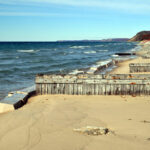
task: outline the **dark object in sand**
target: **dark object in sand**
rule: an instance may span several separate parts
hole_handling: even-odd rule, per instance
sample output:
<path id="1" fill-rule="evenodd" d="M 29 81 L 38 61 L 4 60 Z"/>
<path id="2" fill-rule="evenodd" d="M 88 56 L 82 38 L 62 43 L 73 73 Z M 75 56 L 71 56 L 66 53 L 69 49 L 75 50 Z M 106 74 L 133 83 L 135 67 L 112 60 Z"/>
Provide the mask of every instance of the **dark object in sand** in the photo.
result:
<path id="1" fill-rule="evenodd" d="M 74 129 L 75 132 L 78 132 L 83 134 L 96 136 L 101 135 L 106 135 L 109 131 L 109 129 L 108 128 L 100 127 L 90 126 L 86 126 L 88 127 L 83 127 L 79 129 Z"/>
<path id="2" fill-rule="evenodd" d="M 147 138 L 148 141 L 150 141 L 150 138 Z"/>
<path id="3" fill-rule="evenodd" d="M 150 121 L 144 120 L 140 122 L 146 123 L 150 123 Z"/>
<path id="4" fill-rule="evenodd" d="M 124 56 L 136 55 L 136 53 L 115 53 L 115 55 Z"/>

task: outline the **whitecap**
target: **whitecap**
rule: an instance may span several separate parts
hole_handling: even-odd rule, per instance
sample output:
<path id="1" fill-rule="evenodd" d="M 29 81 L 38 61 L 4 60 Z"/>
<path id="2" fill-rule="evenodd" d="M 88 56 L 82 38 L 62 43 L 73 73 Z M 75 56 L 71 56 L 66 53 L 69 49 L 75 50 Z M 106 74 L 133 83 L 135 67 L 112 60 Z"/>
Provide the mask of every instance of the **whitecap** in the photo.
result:
<path id="1" fill-rule="evenodd" d="M 32 50 L 17 50 L 17 52 L 24 53 L 33 53 L 38 52 L 38 50 L 34 50 L 30 49 Z"/>
<path id="2" fill-rule="evenodd" d="M 68 53 L 72 54 L 75 52 L 72 51 Z"/>
<path id="3" fill-rule="evenodd" d="M 135 48 L 131 49 L 132 52 L 139 51 L 141 48 L 141 46 L 136 46 Z"/>
<path id="4" fill-rule="evenodd" d="M 97 52 L 95 51 L 86 51 L 83 53 L 88 54 L 93 54 Z"/>
<path id="5" fill-rule="evenodd" d="M 90 46 L 73 46 L 69 48 L 76 49 L 82 49 L 92 47 Z"/>
<path id="6" fill-rule="evenodd" d="M 109 59 L 108 60 L 100 61 L 95 64 L 97 65 L 92 65 L 88 71 L 86 72 L 89 74 L 94 74 L 99 68 L 100 67 L 106 65 L 110 65 L 108 64 L 113 63 L 113 60 Z"/>
<path id="7" fill-rule="evenodd" d="M 95 47 L 103 47 L 105 45 L 95 45 Z"/>
<path id="8" fill-rule="evenodd" d="M 95 64 L 101 65 L 99 66 L 104 65 L 105 65 L 111 62 L 113 60 L 111 59 L 109 59 L 107 60 L 99 61 Z"/>
<path id="9" fill-rule="evenodd" d="M 100 52 L 107 52 L 109 50 L 97 50 Z"/>
<path id="10" fill-rule="evenodd" d="M 68 74 L 74 75 L 82 73 L 84 73 L 84 71 L 74 70 Z"/>
<path id="11" fill-rule="evenodd" d="M 120 55 L 114 55 L 116 54 L 112 55 L 112 57 L 118 57 Z"/>

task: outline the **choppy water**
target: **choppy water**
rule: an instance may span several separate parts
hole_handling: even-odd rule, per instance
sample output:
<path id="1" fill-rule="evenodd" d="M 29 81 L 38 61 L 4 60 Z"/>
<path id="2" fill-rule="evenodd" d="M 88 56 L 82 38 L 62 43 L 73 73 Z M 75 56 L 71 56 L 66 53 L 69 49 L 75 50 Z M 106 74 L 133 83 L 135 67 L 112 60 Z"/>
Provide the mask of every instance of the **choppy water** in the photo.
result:
<path id="1" fill-rule="evenodd" d="M 111 59 L 113 54 L 117 52 L 125 52 L 132 51 L 137 49 L 136 43 L 116 42 L 63 42 L 65 43 L 59 42 L 0 42 L 0 99 L 5 96 L 8 92 L 20 89 L 31 86 L 34 84 L 35 75 L 38 73 L 68 73 L 74 70 L 89 67 L 99 61 L 108 60 L 106 59 Z"/>

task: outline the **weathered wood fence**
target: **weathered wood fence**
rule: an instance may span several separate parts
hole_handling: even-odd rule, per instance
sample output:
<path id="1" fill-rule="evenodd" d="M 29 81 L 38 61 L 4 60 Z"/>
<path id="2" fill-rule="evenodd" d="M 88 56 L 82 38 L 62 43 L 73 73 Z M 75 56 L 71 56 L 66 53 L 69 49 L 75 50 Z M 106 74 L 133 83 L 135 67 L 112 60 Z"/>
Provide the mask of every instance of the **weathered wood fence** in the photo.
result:
<path id="1" fill-rule="evenodd" d="M 144 55 L 141 57 L 144 59 L 150 59 L 150 54 L 146 55 L 148 54 Z"/>
<path id="2" fill-rule="evenodd" d="M 36 78 L 36 93 L 41 95 L 46 94 L 59 94 L 78 95 L 150 95 L 150 75 L 132 75 L 128 74 L 116 75 L 88 75 L 82 74 L 84 75 L 37 75 Z"/>
<path id="3" fill-rule="evenodd" d="M 131 63 L 130 65 L 129 63 L 130 73 L 139 72 L 150 72 L 150 63 Z"/>

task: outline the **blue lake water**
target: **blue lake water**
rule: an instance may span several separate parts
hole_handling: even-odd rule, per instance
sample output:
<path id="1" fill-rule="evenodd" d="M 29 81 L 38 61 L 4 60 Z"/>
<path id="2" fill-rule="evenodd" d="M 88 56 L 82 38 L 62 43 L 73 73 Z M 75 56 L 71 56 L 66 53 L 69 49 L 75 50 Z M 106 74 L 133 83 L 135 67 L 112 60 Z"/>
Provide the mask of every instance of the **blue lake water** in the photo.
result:
<path id="1" fill-rule="evenodd" d="M 138 48 L 136 43 L 120 42 L 0 42 L 0 99 L 7 95 L 8 92 L 20 89 L 31 86 L 34 84 L 35 75 L 38 73 L 68 73 L 78 69 L 86 68 L 91 66 L 99 61 L 103 61 L 105 60 L 112 59 L 112 55 L 117 52 L 121 52 L 136 51 Z"/>

